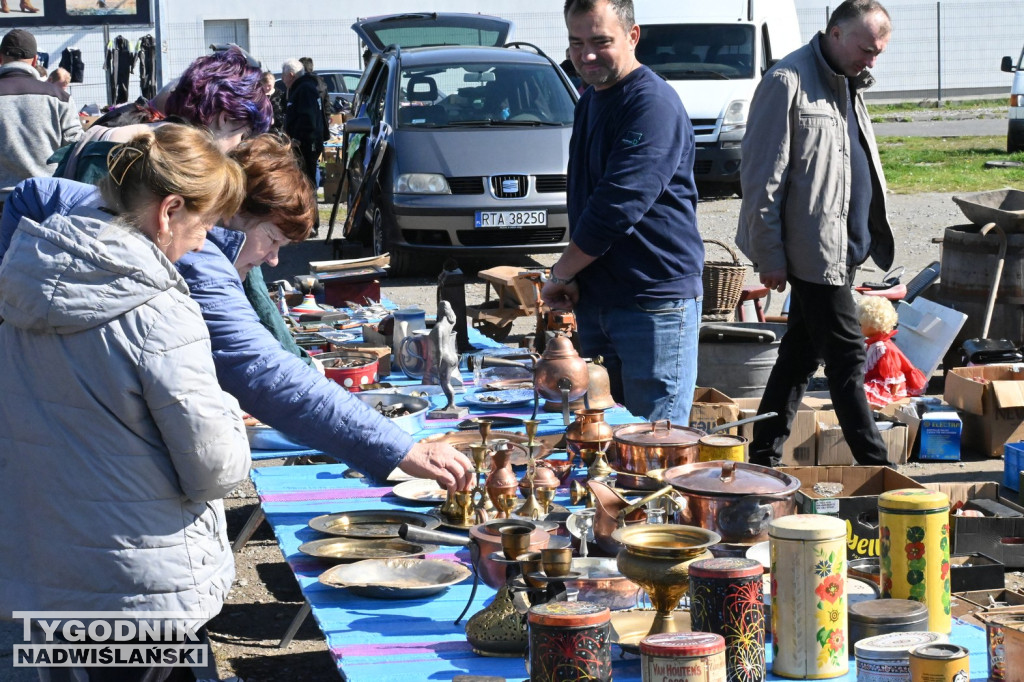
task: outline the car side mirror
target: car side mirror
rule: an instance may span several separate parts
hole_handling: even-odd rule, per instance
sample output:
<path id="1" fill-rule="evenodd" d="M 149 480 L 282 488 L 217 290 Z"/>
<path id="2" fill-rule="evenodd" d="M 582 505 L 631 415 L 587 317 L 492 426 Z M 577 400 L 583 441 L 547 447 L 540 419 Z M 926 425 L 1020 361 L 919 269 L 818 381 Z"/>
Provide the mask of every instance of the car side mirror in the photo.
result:
<path id="1" fill-rule="evenodd" d="M 1011 56 L 1004 56 L 1001 61 L 1001 71 L 1011 73 L 1015 70 Z"/>
<path id="2" fill-rule="evenodd" d="M 365 116 L 361 116 L 348 120 L 345 124 L 345 134 L 369 134 L 372 127 L 372 123 L 369 117 Z"/>

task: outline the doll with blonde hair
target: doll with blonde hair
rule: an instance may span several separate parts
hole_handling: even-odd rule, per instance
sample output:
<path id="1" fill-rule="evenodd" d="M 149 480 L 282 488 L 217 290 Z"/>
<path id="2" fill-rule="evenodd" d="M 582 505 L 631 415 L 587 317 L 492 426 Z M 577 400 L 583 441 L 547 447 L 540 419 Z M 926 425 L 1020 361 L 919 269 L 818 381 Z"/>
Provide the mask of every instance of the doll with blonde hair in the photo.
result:
<path id="1" fill-rule="evenodd" d="M 862 296 L 858 304 L 858 318 L 867 346 L 864 387 L 868 403 L 874 408 L 879 408 L 909 396 L 923 395 L 927 386 L 928 378 L 914 366 L 892 340 L 897 331 L 898 316 L 891 302 L 882 296 Z"/>

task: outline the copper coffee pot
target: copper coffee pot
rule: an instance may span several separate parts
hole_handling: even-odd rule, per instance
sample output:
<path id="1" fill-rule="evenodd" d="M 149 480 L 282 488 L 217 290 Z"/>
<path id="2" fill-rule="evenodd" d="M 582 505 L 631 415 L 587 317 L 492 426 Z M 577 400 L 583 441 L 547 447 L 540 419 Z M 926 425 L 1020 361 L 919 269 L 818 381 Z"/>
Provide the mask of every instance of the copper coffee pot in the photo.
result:
<path id="1" fill-rule="evenodd" d="M 535 364 L 534 382 L 535 392 L 547 399 L 561 402 L 564 425 L 569 426 L 569 403 L 583 397 L 587 392 L 589 381 L 589 372 L 586 361 L 579 356 L 568 336 L 557 332 L 548 342 L 544 352 Z"/>

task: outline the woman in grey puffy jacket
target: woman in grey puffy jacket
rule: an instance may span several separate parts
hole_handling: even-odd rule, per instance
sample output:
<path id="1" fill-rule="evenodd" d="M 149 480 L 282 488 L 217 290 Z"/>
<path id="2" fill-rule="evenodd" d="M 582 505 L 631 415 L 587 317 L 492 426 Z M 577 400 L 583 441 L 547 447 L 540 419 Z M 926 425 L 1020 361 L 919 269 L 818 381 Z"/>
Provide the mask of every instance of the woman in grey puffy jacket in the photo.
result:
<path id="1" fill-rule="evenodd" d="M 245 181 L 240 167 L 220 151 L 207 131 L 169 123 L 110 150 L 109 176 L 102 186 L 103 206 L 70 216 L 54 215 L 41 223 L 22 218 L 0 270 L 0 449 L 0 499 L 5 512 L 0 535 L 0 618 L 11 618 L 12 611 L 187 611 L 204 621 L 218 614 L 235 573 L 220 499 L 247 476 L 249 452 L 243 423 L 216 380 L 206 325 L 173 263 L 186 253 L 202 248 L 207 232 L 222 215 L 234 215 L 243 200 Z"/>

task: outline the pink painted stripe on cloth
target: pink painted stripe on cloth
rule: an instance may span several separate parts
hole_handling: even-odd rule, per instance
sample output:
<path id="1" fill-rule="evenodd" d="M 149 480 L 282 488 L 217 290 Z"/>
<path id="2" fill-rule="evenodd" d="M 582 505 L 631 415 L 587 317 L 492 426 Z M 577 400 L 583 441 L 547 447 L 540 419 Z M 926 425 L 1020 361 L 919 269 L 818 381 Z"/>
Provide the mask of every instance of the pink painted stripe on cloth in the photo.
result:
<path id="1" fill-rule="evenodd" d="M 261 502 L 284 502 L 330 500 L 380 498 L 392 492 L 393 487 L 374 487 L 372 488 L 351 488 L 297 491 L 277 493 L 268 493 L 261 496 Z"/>
<path id="2" fill-rule="evenodd" d="M 456 653 L 463 652 L 472 655 L 472 649 L 468 641 L 422 641 L 424 642 L 364 644 L 331 647 L 332 657 L 343 659 L 347 658 L 368 657 L 402 656 L 445 653 Z M 436 660 L 428 658 L 416 660 Z M 411 662 L 404 659 L 402 663 Z"/>

